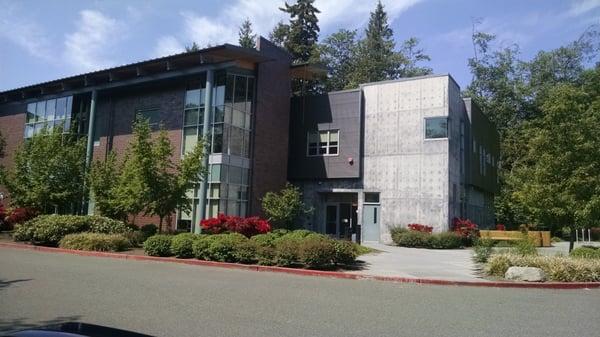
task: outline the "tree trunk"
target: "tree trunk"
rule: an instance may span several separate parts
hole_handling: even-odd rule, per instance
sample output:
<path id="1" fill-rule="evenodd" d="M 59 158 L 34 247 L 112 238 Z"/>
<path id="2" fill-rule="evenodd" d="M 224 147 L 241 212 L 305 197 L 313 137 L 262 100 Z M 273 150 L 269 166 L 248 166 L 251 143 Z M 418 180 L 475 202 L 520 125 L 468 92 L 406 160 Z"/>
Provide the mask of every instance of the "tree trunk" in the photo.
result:
<path id="1" fill-rule="evenodd" d="M 570 236 L 569 247 L 569 253 L 573 250 L 574 246 L 575 236 L 576 233 L 574 232 L 577 231 L 573 228 L 571 228 Z"/>
<path id="2" fill-rule="evenodd" d="M 159 221 L 158 232 L 160 233 L 162 232 L 163 216 L 161 216 L 159 217 Z"/>

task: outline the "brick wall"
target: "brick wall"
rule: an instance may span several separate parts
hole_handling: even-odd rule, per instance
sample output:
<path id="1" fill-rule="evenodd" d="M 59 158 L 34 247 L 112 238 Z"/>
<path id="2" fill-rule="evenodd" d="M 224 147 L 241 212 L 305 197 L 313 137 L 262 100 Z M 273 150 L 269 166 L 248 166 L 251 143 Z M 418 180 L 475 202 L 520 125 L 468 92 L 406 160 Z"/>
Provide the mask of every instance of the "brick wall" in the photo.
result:
<path id="1" fill-rule="evenodd" d="M 8 169 L 13 166 L 14 151 L 24 142 L 24 128 L 26 116 L 26 104 L 11 104 L 0 106 L 0 132 L 4 137 L 6 141 L 6 146 L 4 152 L 4 156 L 0 157 L 0 165 Z M 0 185 L 0 190 L 6 197 L 3 204 L 7 205 L 10 201 L 6 188 Z"/>
<path id="2" fill-rule="evenodd" d="M 250 214 L 261 214 L 261 204 L 260 200 L 267 191 L 279 191 L 285 184 L 287 177 L 288 143 L 290 104 L 290 58 L 288 53 L 261 37 L 258 44 L 258 49 L 274 60 L 261 63 L 258 66 L 256 104 L 254 115 L 252 174 L 250 204 Z"/>

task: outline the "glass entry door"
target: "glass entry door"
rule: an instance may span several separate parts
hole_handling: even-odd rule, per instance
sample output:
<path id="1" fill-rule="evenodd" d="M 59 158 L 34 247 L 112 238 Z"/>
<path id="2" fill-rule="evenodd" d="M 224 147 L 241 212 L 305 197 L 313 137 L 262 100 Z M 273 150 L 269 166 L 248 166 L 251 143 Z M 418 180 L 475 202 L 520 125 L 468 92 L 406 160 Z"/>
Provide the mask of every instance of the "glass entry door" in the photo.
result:
<path id="1" fill-rule="evenodd" d="M 351 230 L 356 224 L 356 206 L 349 203 L 329 203 L 326 208 L 326 234 L 331 235 L 337 238 L 342 238 L 351 239 Z"/>

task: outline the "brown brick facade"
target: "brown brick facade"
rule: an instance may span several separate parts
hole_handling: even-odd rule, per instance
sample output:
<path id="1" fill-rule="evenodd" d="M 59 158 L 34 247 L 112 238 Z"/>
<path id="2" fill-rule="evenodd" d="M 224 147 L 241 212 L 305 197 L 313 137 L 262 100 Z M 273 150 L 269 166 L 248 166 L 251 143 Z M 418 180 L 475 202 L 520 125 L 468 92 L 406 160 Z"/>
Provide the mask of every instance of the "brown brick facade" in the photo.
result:
<path id="1" fill-rule="evenodd" d="M 26 104 L 11 104 L 0 107 L 0 132 L 6 140 L 6 146 L 4 150 L 4 156 L 0 157 L 0 165 L 5 167 L 6 169 L 10 169 L 14 164 L 13 160 L 15 151 L 24 142 L 24 128 L 26 117 Z M 0 192 L 2 192 L 6 198 L 4 200 L 5 205 L 9 203 L 10 201 L 6 188 L 0 185 Z"/>

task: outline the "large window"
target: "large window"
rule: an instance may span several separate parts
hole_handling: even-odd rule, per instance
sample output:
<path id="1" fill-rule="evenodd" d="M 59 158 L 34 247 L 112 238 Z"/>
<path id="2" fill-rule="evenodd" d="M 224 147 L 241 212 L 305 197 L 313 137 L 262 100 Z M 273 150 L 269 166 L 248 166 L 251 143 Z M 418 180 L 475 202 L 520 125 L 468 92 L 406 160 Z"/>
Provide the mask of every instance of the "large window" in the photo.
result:
<path id="1" fill-rule="evenodd" d="M 29 138 L 38 133 L 46 126 L 50 131 L 56 126 L 62 126 L 66 132 L 70 129 L 73 96 L 68 96 L 54 99 L 30 103 L 27 106 L 26 124 L 24 137 Z"/>
<path id="2" fill-rule="evenodd" d="M 338 155 L 339 151 L 339 130 L 325 130 L 323 131 L 319 131 L 309 132 L 307 136 L 307 156 L 313 156 Z"/>
<path id="3" fill-rule="evenodd" d="M 436 117 L 432 118 L 425 118 L 425 139 L 431 139 L 448 138 L 448 117 Z"/>

